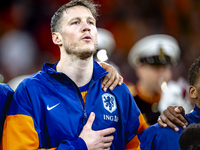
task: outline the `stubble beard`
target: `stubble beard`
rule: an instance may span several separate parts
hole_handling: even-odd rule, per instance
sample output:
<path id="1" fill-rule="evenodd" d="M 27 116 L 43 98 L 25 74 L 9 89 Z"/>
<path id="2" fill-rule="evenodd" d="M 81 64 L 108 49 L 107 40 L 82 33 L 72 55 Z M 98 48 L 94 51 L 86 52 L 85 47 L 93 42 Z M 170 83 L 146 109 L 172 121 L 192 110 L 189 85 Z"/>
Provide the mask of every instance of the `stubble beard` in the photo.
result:
<path id="1" fill-rule="evenodd" d="M 76 50 L 76 47 L 78 46 L 74 45 L 75 46 L 64 45 L 65 51 L 68 55 L 75 56 L 80 59 L 82 60 L 86 60 L 91 57 L 96 53 L 97 49 L 97 44 L 94 44 L 94 48 L 91 50 L 80 52 Z"/>

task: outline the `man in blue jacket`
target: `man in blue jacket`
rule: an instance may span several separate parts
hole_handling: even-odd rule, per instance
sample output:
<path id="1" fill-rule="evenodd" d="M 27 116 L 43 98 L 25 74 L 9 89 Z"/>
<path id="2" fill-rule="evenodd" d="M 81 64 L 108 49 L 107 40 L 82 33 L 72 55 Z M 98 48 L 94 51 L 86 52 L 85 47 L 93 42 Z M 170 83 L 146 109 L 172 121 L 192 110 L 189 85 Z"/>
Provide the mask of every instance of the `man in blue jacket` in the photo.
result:
<path id="1" fill-rule="evenodd" d="M 16 91 L 13 97 L 4 128 L 3 147 L 5 149 L 20 150 L 18 149 L 29 150 L 43 149 L 72 150 L 110 150 L 121 150 L 125 149 L 125 145 L 130 142 L 133 143 L 131 149 L 136 149 L 139 145 L 137 134 L 146 128 L 146 124 L 143 117 L 126 85 L 124 84 L 106 92 L 102 90 L 102 79 L 107 73 L 97 62 L 93 61 L 93 54 L 95 53 L 97 45 L 97 38 L 96 19 L 97 15 L 96 10 L 97 5 L 87 0 L 74 0 L 60 7 L 52 18 L 51 23 L 52 39 L 54 43 L 59 46 L 61 55 L 59 62 L 54 64 L 45 63 L 41 71 L 32 75 L 21 82 Z M 134 145 L 133 139 L 137 141 Z"/>
<path id="2" fill-rule="evenodd" d="M 183 129 L 179 127 L 179 128 L 175 130 L 175 131 L 168 126 L 165 128 L 162 127 L 157 124 L 151 126 L 144 131 L 139 135 L 139 138 L 141 142 L 141 149 L 144 150 L 161 150 L 159 149 L 166 150 L 179 150 L 180 148 L 179 143 L 179 139 L 180 135 L 183 130 Z M 196 101 L 195 107 L 193 111 L 190 113 L 185 115 L 184 117 L 189 125 L 193 123 L 200 123 L 200 57 L 195 60 L 195 61 L 191 66 L 189 72 L 189 81 L 190 85 L 189 90 L 190 97 Z M 174 117 L 178 119 L 181 115 L 172 110 L 171 110 Z M 168 120 L 166 119 L 172 117 L 165 113 L 166 116 L 163 118 L 167 118 L 164 120 Z M 169 125 L 168 121 L 167 124 Z M 168 110 L 169 112 L 169 107 Z"/>
<path id="3" fill-rule="evenodd" d="M 8 113 L 9 106 L 11 102 L 12 97 L 14 93 L 14 92 L 9 86 L 9 85 L 2 83 L 0 83 L 0 142 L 2 138 L 2 137 L 4 122 L 4 121 L 6 117 L 7 111 Z M 1 150 L 1 146 L 0 148 Z"/>

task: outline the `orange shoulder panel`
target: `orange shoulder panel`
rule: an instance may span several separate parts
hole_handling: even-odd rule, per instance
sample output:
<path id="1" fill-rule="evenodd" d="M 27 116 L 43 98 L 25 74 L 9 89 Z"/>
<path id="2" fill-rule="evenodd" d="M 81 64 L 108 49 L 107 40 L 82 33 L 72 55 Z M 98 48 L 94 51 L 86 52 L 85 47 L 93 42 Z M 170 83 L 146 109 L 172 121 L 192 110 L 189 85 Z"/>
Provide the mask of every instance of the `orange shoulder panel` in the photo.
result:
<path id="1" fill-rule="evenodd" d="M 140 142 L 137 135 L 126 145 L 125 150 L 141 150 L 140 147 Z M 140 124 L 138 128 L 137 134 L 138 134 L 147 128 L 147 125 L 142 115 L 143 114 L 140 114 L 139 119 Z"/>
<path id="2" fill-rule="evenodd" d="M 19 114 L 17 115 L 11 115 L 7 117 L 5 122 L 4 127 L 2 141 L 2 146 L 4 150 L 37 150 L 39 146 L 39 141 L 38 134 L 35 129 L 33 119 L 29 116 Z"/>

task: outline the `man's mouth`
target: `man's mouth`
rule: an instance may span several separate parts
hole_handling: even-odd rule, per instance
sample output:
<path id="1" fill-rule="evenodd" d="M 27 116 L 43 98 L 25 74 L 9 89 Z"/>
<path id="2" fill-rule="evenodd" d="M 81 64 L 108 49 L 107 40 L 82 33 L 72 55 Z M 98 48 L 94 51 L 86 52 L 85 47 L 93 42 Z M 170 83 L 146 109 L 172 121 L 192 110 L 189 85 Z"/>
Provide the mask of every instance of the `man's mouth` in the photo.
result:
<path id="1" fill-rule="evenodd" d="M 87 41 L 91 41 L 93 39 L 89 36 L 85 36 L 84 38 L 83 36 L 83 40 Z"/>

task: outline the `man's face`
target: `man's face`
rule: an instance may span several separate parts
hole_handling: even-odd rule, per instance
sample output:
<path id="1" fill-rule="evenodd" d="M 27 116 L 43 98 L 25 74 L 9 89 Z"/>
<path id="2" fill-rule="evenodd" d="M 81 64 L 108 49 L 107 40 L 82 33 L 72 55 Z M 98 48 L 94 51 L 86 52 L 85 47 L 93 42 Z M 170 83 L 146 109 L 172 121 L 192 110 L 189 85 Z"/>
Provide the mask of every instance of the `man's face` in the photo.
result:
<path id="1" fill-rule="evenodd" d="M 196 100 L 196 103 L 199 108 L 200 106 L 200 77 L 198 77 L 195 81 L 194 86 L 190 86 L 189 90 L 190 96 L 192 99 Z"/>
<path id="2" fill-rule="evenodd" d="M 81 59 L 86 59 L 90 57 L 95 53 L 97 45 L 97 36 L 96 21 L 89 9 L 83 6 L 76 6 L 69 8 L 65 11 L 64 12 L 62 19 L 61 30 L 61 34 L 63 41 L 63 45 L 67 53 L 75 55 Z"/>
<path id="3" fill-rule="evenodd" d="M 156 65 L 142 64 L 142 65 L 137 68 L 136 67 L 136 72 L 139 79 L 142 83 L 142 84 L 146 86 L 147 90 L 154 93 L 161 93 L 161 84 L 164 82 L 169 82 L 169 81 L 171 78 L 171 69 L 170 65 Z"/>

